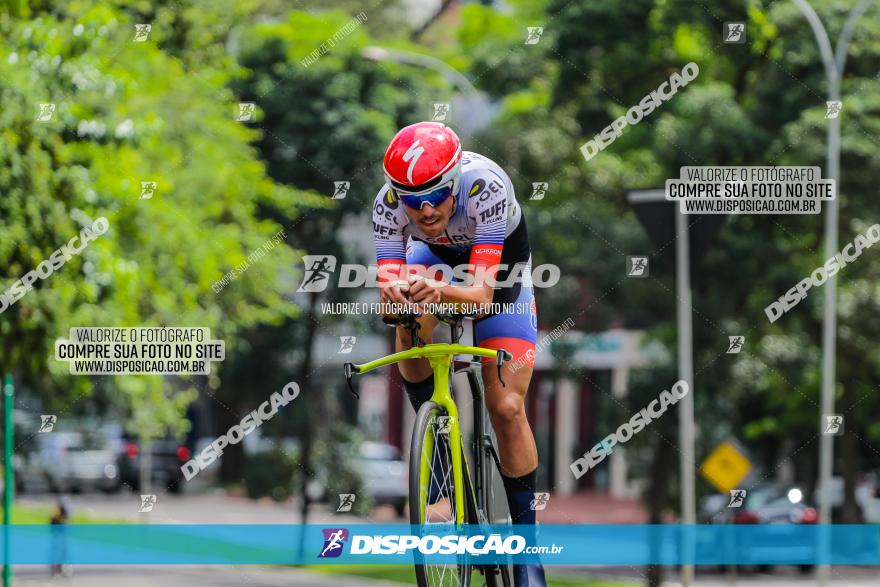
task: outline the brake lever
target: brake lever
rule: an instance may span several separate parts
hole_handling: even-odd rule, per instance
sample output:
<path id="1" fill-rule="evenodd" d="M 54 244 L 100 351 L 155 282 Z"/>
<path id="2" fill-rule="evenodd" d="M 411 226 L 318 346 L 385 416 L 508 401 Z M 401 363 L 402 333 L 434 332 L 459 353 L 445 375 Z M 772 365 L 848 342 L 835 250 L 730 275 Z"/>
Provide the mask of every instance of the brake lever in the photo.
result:
<path id="1" fill-rule="evenodd" d="M 506 360 L 512 360 L 512 355 L 508 352 L 503 349 L 499 349 L 497 353 L 496 362 L 498 378 L 503 387 L 507 387 L 502 377 L 502 369 L 503 365 Z"/>
<path id="2" fill-rule="evenodd" d="M 352 382 L 352 376 L 355 371 L 356 367 L 353 363 L 348 362 L 344 364 L 344 372 L 349 389 L 352 394 L 359 400 L 359 395 L 354 388 Z"/>

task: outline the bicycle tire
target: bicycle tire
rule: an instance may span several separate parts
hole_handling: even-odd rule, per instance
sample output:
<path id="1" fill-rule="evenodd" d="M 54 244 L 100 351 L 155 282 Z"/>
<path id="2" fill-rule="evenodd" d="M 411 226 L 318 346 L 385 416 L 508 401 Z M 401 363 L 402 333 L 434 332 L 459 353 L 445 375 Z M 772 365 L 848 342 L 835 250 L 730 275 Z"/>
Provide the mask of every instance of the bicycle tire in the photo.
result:
<path id="1" fill-rule="evenodd" d="M 496 524 L 500 523 L 499 519 L 494 519 L 495 501 L 503 501 L 505 505 L 507 502 L 506 493 L 502 492 L 501 498 L 497 499 L 494 489 L 493 478 L 501 479 L 501 473 L 498 467 L 497 454 L 493 454 L 494 448 L 494 433 L 492 451 L 485 447 L 480 448 L 484 451 L 485 483 L 486 491 L 485 514 L 490 524 Z M 486 587 L 513 587 L 513 565 L 500 563 L 496 565 L 499 570 L 499 574 L 486 576 Z M 506 523 L 511 524 L 509 513 L 506 517 Z"/>
<path id="2" fill-rule="evenodd" d="M 428 501 L 432 479 L 421 479 L 421 460 L 427 458 L 434 459 L 433 450 L 431 455 L 426 455 L 424 449 L 425 441 L 429 434 L 435 439 L 437 417 L 445 415 L 445 411 L 436 403 L 428 401 L 418 411 L 414 425 L 410 451 L 409 475 L 410 523 L 417 526 L 426 523 L 421 519 L 422 501 Z M 437 575 L 433 572 L 432 567 L 444 565 L 430 565 L 418 564 L 419 558 L 417 553 L 415 568 L 418 587 L 436 587 L 448 585 L 450 587 L 470 587 L 472 567 L 467 563 L 447 566 L 455 566 L 458 580 L 447 583 L 442 582 L 447 576 L 441 573 L 439 583 L 435 581 Z M 444 488 L 447 492 L 445 496 L 451 506 L 451 519 L 455 520 L 454 503 L 454 485 L 450 471 L 440 483 L 436 483 L 442 497 Z M 437 448 L 440 452 L 438 458 L 442 469 L 443 460 L 451 466 L 451 451 L 450 444 L 441 442 Z M 464 487 L 466 505 L 471 498 Z M 466 519 L 469 519 L 469 513 L 465 512 Z M 451 483 L 444 483 L 447 477 Z M 430 504 L 425 505 L 426 512 Z M 455 578 L 451 572 L 449 578 Z"/>

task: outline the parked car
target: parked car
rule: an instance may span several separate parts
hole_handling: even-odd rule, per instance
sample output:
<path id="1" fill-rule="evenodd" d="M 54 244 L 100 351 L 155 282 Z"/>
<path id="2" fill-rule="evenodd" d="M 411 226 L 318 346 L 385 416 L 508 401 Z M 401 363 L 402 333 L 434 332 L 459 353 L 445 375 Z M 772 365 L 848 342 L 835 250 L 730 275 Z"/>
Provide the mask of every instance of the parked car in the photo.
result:
<path id="1" fill-rule="evenodd" d="M 880 523 L 880 480 L 877 471 L 871 471 L 862 475 L 856 489 L 856 499 L 862 510 L 865 524 L 876 524 Z"/>
<path id="2" fill-rule="evenodd" d="M 805 501 L 802 490 L 797 487 L 770 483 L 748 489 L 740 507 L 729 507 L 730 497 L 721 495 L 715 495 L 703 500 L 700 517 L 703 522 L 713 523 L 779 525 L 774 534 L 775 540 L 771 544 L 739 544 L 735 545 L 737 558 L 740 564 L 754 564 L 762 571 L 770 572 L 774 565 L 762 562 L 772 558 L 776 549 L 784 550 L 788 559 L 793 552 L 805 563 L 797 565 L 801 572 L 806 573 L 811 571 L 814 565 L 810 561 L 815 560 L 815 545 L 811 543 L 797 543 L 803 537 L 785 528 L 803 524 L 817 524 L 818 517 L 816 509 Z"/>
<path id="3" fill-rule="evenodd" d="M 408 495 L 408 467 L 402 460 L 398 449 L 390 444 L 375 442 L 364 442 L 357 447 L 353 465 L 361 477 L 363 486 L 372 498 L 375 505 L 392 505 L 399 516 L 404 516 Z M 314 501 L 324 501 L 328 499 L 326 488 L 328 484 L 327 480 L 331 472 L 320 468 L 314 477 L 307 485 L 307 491 L 310 499 Z"/>
<path id="4" fill-rule="evenodd" d="M 119 473 L 118 467 L 115 461 L 115 454 L 101 434 L 85 432 L 80 434 L 67 447 L 66 455 L 67 465 L 65 482 L 69 491 L 78 492 L 91 489 L 98 489 L 109 492 L 118 490 L 120 486 Z"/>
<path id="5" fill-rule="evenodd" d="M 182 443 L 170 438 L 153 440 L 149 443 L 150 453 L 151 482 L 158 488 L 167 488 L 170 493 L 177 493 L 181 491 L 183 483 L 181 465 L 190 459 L 190 450 Z M 102 427 L 102 432 L 110 445 L 114 448 L 116 466 L 118 467 L 121 483 L 136 491 L 140 490 L 140 473 L 142 450 L 138 440 L 123 432 L 121 426 L 115 424 Z"/>
<path id="6" fill-rule="evenodd" d="M 181 469 L 182 464 L 190 459 L 190 450 L 181 443 L 171 439 L 158 439 L 149 442 L 151 462 L 151 482 L 157 487 L 166 488 L 171 493 L 179 493 L 182 489 L 184 479 Z M 140 489 L 140 473 L 141 461 L 143 457 L 140 445 L 133 438 L 125 438 L 122 454 L 118 458 L 120 473 L 123 482 L 136 491 Z"/>
<path id="7" fill-rule="evenodd" d="M 856 503 L 861 510 L 865 523 L 872 524 L 880 523 L 880 501 L 878 497 L 880 482 L 878 482 L 878 473 L 874 471 L 861 472 L 856 479 L 855 496 Z M 830 479 L 830 489 L 829 496 L 832 509 L 832 519 L 838 519 L 844 500 L 844 479 L 839 476 L 835 476 Z M 814 503 L 819 503 L 821 492 L 821 482 L 814 492 L 813 497 Z"/>
<path id="8" fill-rule="evenodd" d="M 37 435 L 34 440 L 35 449 L 25 454 L 17 455 L 16 464 L 16 485 L 19 492 L 27 492 L 45 489 L 56 492 L 76 492 L 97 489 L 109 492 L 117 490 L 120 484 L 118 467 L 115 462 L 115 453 L 107 444 L 101 435 L 76 432 L 54 432 Z"/>
<path id="9" fill-rule="evenodd" d="M 360 447 L 357 460 L 357 467 L 361 473 L 364 486 L 371 495 L 376 505 L 388 504 L 393 506 L 398 516 L 404 516 L 408 493 L 408 472 L 407 465 L 402 461 L 399 450 L 392 445 L 374 442 L 363 442 Z"/>

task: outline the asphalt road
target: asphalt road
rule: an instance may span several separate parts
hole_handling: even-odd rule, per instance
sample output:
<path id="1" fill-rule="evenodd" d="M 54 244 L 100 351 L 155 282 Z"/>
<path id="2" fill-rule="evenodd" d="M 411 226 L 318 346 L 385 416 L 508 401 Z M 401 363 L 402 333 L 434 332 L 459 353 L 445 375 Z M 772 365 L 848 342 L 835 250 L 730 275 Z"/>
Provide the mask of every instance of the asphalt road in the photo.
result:
<path id="1" fill-rule="evenodd" d="M 14 587 L 62 586 L 67 587 L 289 587 L 361 587 L 367 585 L 374 587 L 400 587 L 399 583 L 368 581 L 336 575 L 328 575 L 293 569 L 273 567 L 239 566 L 84 566 L 74 568 L 72 576 L 51 578 L 46 567 L 19 566 L 15 568 Z"/>
<path id="2" fill-rule="evenodd" d="M 73 577 L 50 580 L 47 566 L 17 566 L 14 586 L 61 585 L 72 587 L 233 587 L 274 587 L 278 586 L 349 587 L 367 586 L 388 587 L 399 584 L 320 574 L 286 567 L 234 566 L 75 566 Z M 295 502 L 280 504 L 269 500 L 257 501 L 241 498 L 231 498 L 222 494 L 185 495 L 179 496 L 159 494 L 153 512 L 146 514 L 138 513 L 139 495 L 123 492 L 115 495 L 89 494 L 70 496 L 74 511 L 101 517 L 129 520 L 136 523 L 167 524 L 299 524 L 300 520 Z M 735 580 L 723 574 L 698 569 L 695 587 L 803 587 L 817 585 L 815 574 L 800 575 L 794 567 L 782 567 L 772 574 L 739 572 Z M 550 567 L 547 572 L 557 575 L 640 585 L 644 585 L 644 567 Z M 309 523 L 401 523 L 391 508 L 378 508 L 371 519 L 330 512 L 326 506 L 318 506 L 310 516 Z M 880 585 L 880 568 L 834 567 L 830 587 L 872 587 Z M 49 507 L 56 502 L 53 495 L 22 495 L 16 502 L 26 505 Z M 666 578 L 668 587 L 680 586 L 677 575 L 670 570 Z"/>
<path id="3" fill-rule="evenodd" d="M 71 577 L 50 578 L 47 567 L 16 566 L 13 585 L 19 587 L 222 587 L 401 587 L 398 583 L 368 580 L 340 575 L 330 575 L 283 567 L 233 566 L 90 566 L 75 567 Z M 815 576 L 802 576 L 793 571 L 784 570 L 778 574 L 751 574 L 737 577 L 735 581 L 722 575 L 698 574 L 694 587 L 804 587 L 818 585 Z M 834 570 L 830 587 L 873 587 L 880 584 L 880 570 L 874 569 L 839 567 Z M 572 569 L 549 570 L 555 574 L 563 574 L 570 577 L 592 578 L 604 581 L 644 585 L 644 579 L 633 573 L 627 573 L 599 569 L 572 573 Z M 664 587 L 681 587 L 676 577 L 672 577 L 664 583 Z"/>
<path id="4" fill-rule="evenodd" d="M 153 510 L 148 513 L 139 513 L 140 499 L 139 495 L 124 491 L 114 495 L 86 494 L 68 496 L 74 514 L 80 513 L 98 517 L 106 517 L 140 523 L 185 524 L 301 524 L 298 506 L 295 502 L 278 503 L 268 499 L 255 501 L 244 498 L 234 498 L 221 494 L 185 495 L 158 494 Z M 391 508 L 378 508 L 372 520 L 328 511 L 327 507 L 320 504 L 313 508 L 308 521 L 314 523 L 332 522 L 337 523 L 364 523 L 370 521 L 389 523 L 399 522 Z M 57 498 L 49 493 L 16 497 L 16 503 L 23 505 L 52 508 Z"/>

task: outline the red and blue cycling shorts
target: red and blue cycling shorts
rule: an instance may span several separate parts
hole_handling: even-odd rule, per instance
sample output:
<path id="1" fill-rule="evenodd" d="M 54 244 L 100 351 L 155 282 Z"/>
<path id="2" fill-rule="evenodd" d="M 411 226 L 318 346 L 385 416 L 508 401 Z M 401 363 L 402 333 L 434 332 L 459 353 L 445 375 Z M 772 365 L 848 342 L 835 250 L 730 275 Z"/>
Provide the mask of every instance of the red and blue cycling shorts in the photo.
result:
<path id="1" fill-rule="evenodd" d="M 493 349 L 504 349 L 511 353 L 515 362 L 524 366 L 533 367 L 537 335 L 537 314 L 533 287 L 520 284 L 514 290 L 503 292 L 496 290 L 495 302 L 501 311 L 474 320 L 474 338 L 477 346 Z M 406 264 L 412 265 L 450 269 L 448 259 L 444 261 L 427 243 L 410 238 L 406 245 Z M 531 274 L 531 266 L 529 262 L 524 270 Z M 483 358 L 483 362 L 495 361 L 491 358 Z M 442 278 L 439 270 L 437 278 Z"/>

